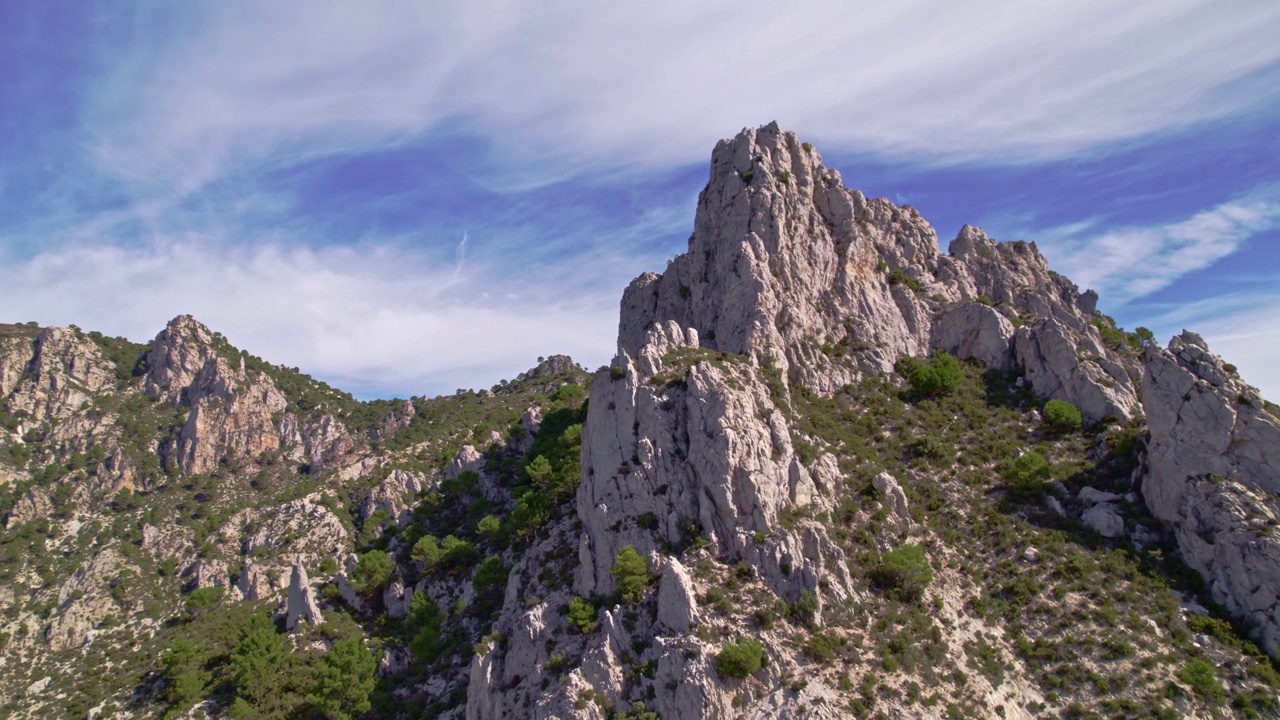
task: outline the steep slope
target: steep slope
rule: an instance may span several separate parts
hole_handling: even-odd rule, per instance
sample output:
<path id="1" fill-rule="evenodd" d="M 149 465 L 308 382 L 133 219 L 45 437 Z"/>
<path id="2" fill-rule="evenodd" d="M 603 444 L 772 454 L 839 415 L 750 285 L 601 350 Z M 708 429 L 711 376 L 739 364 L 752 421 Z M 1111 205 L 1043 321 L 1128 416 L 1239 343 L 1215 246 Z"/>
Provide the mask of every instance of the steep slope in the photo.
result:
<path id="1" fill-rule="evenodd" d="M 221 717 L 559 718 L 1128 717 L 1280 717 L 1280 673 L 1271 657 L 1280 645 L 1276 410 L 1190 332 L 1159 349 L 1147 332 L 1126 333 L 1096 309 L 1098 298 L 1051 271 L 1033 243 L 999 243 L 966 226 L 942 253 L 933 229 L 916 211 L 848 189 L 811 146 L 771 124 L 717 144 L 686 252 L 623 292 L 616 357 L 592 376 L 561 355 L 489 390 L 364 404 L 293 369 L 266 364 L 188 316 L 177 317 L 147 346 L 70 328 L 0 325 L 0 607 L 0 714 L 16 717 Z"/>
<path id="2" fill-rule="evenodd" d="M 1273 404 L 1267 408 L 1256 390 L 1239 379 L 1234 368 L 1209 351 L 1202 338 L 1186 331 L 1171 340 L 1167 349 L 1149 348 L 1144 361 L 1143 405 L 1150 425 L 1149 474 L 1143 485 L 1144 497 L 1153 515 L 1173 527 L 1183 558 L 1203 577 L 1214 600 L 1248 620 L 1268 654 L 1280 654 L 1280 478 L 1280 419 Z"/>
<path id="3" fill-rule="evenodd" d="M 2 681 L 6 715 L 83 717 L 90 709 L 114 708 L 144 717 L 203 701 L 214 715 L 229 702 L 218 673 L 183 669 L 226 660 L 256 609 L 275 607 L 327 620 L 325 628 L 299 627 L 293 675 L 325 662 L 314 647 L 332 647 L 343 637 L 371 635 L 397 639 L 401 629 L 361 631 L 350 619 L 372 622 L 388 613 L 406 615 L 412 590 L 390 577 L 368 589 L 355 576 L 359 559 L 375 548 L 399 548 L 408 567 L 398 575 L 417 580 L 408 545 L 431 524 L 420 516 L 434 497 L 437 526 L 455 502 L 475 510 L 475 490 L 448 491 L 450 480 L 506 456 L 521 457 L 553 392 L 586 378 L 568 358 L 558 356 L 495 390 L 441 398 L 363 403 L 291 369 L 274 366 L 234 348 L 220 335 L 187 316 L 180 316 L 146 346 L 66 327 L 0 326 L 0 509 L 6 529 L 1 537 L 0 664 L 9 669 Z M 284 681 L 265 716 L 306 706 L 307 687 Z M 466 660 L 472 643 L 487 631 L 483 622 L 469 621 L 449 646 Z M 440 577 L 439 592 L 446 607 L 472 586 L 468 575 Z M 173 643 L 194 642 L 182 661 L 156 660 Z M 484 487 L 495 507 L 511 503 L 509 490 Z M 446 698 L 464 676 L 460 668 L 441 690 Z M 524 438 L 509 440 L 495 430 L 516 431 Z M 473 569 L 480 557 L 457 568 Z"/>
<path id="4" fill-rule="evenodd" d="M 1095 311 L 1096 297 L 1050 271 L 1033 243 L 994 243 L 976 228 L 965 227 L 942 256 L 932 229 L 916 212 L 846 189 L 813 148 L 771 124 L 717 145 L 686 254 L 632 282 L 622 298 L 618 356 L 593 381 L 575 512 L 515 569 L 497 628 L 503 641 L 480 654 L 472 670 L 467 717 L 796 717 L 990 715 L 1021 717 L 1060 712 L 1139 716 L 1189 710 L 1191 697 L 1215 705 L 1221 698 L 1164 692 L 1180 675 L 1190 637 L 1167 579 L 1180 571 L 1159 524 L 1146 516 L 1135 493 L 1141 341 Z M 920 362 L 902 362 L 940 349 L 975 363 L 947 393 L 903 387 Z M 1077 407 L 1091 431 L 1086 435 L 1042 429 L 1037 408 L 1051 398 Z M 577 547 L 573 590 L 543 582 L 534 573 L 565 542 Z M 1242 679 L 1274 677 L 1266 660 L 1235 661 Z M 1276 707 L 1273 688 L 1237 700 L 1249 712 Z M 633 549 L 644 561 L 643 593 L 635 590 Z M 941 579 L 929 592 L 902 577 L 935 575 Z M 1200 652 L 1216 659 L 1240 652 L 1237 645 Z M 1127 614 L 1128 630 L 1115 636 L 1117 607 Z"/>

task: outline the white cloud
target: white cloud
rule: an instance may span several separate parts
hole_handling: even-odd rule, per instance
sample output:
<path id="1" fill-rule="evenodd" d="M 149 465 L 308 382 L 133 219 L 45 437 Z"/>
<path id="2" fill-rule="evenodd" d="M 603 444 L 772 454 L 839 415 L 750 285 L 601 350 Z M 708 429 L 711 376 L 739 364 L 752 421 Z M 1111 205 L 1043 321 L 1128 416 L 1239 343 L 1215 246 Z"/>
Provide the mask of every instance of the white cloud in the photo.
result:
<path id="1" fill-rule="evenodd" d="M 1036 234 L 1053 267 L 1083 287 L 1096 289 L 1108 304 L 1119 305 L 1162 289 L 1187 274 L 1207 267 L 1238 250 L 1242 244 L 1257 234 L 1280 226 L 1280 188 L 1267 186 L 1247 196 L 1218 205 L 1179 222 L 1161 225 L 1123 228 L 1095 234 L 1101 223 L 1085 222 Z"/>
<path id="2" fill-rule="evenodd" d="M 113 68 L 86 120 L 99 134 L 95 147 L 101 162 L 119 176 L 180 191 L 194 189 L 243 163 L 393 143 L 447 120 L 460 120 L 500 141 L 502 153 L 534 164 L 539 156 L 556 158 L 543 170 L 559 177 L 575 164 L 649 165 L 702 159 L 715 139 L 775 118 L 827 147 L 941 159 L 1025 160 L 1055 156 L 1267 105 L 1280 96 L 1273 69 L 1280 56 L 1280 4 L 1189 0 L 1117 5 L 1100 0 L 1049 3 L 943 2 L 780 4 L 731 0 L 614 4 L 574 1 L 528 4 L 507 0 L 429 3 L 386 0 L 367 3 L 217 3 L 184 33 L 134 33 L 155 45 L 110 48 Z"/>
<path id="3" fill-rule="evenodd" d="M 0 317 L 52 324 L 73 324 L 142 341 L 152 338 L 174 314 L 189 313 L 228 336 L 236 345 L 273 362 L 297 367 L 346 390 L 407 395 L 449 392 L 458 387 L 485 387 L 533 366 L 538 356 L 565 352 L 592 369 L 612 356 L 617 319 L 616 292 L 573 295 L 556 288 L 496 283 L 472 262 L 459 273 L 454 266 L 432 266 L 423 256 L 388 245 L 314 250 L 268 242 L 251 248 L 193 237 L 142 248 L 79 246 L 0 265 Z"/>

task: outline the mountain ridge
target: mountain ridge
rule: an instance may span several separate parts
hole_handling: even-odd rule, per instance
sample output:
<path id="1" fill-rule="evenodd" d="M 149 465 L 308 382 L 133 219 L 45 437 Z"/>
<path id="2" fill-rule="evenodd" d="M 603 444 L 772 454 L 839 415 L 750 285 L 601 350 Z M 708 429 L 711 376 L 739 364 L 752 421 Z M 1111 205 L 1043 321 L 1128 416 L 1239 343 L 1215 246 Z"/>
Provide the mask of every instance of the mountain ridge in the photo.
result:
<path id="1" fill-rule="evenodd" d="M 24 668 L 4 681 L 14 716 L 258 715 L 289 718 L 336 712 L 394 717 L 676 718 L 1212 715 L 1275 716 L 1280 679 L 1270 659 L 1280 647 L 1280 423 L 1269 404 L 1191 332 L 1160 348 L 1146 332 L 1126 333 L 1097 311 L 1098 298 L 1050 270 L 1034 243 L 1000 243 L 965 225 L 944 254 L 920 213 L 849 189 L 814 148 L 773 123 L 717 144 L 686 252 L 632 282 L 621 296 L 617 356 L 591 375 L 561 355 L 487 391 L 362 403 L 303 374 L 258 360 L 189 316 L 178 316 L 147 346 L 72 329 L 0 326 L 0 487 L 4 487 L 4 666 Z M 280 683 L 272 696 L 236 669 L 250 639 L 281 650 L 266 674 Z M 337 662 L 370 697 L 339 697 L 321 680 Z M 359 660 L 350 643 L 378 650 L 377 678 Z M 250 617 L 264 608 L 292 627 L 269 630 Z M 82 676 L 96 662 L 116 680 L 95 685 Z"/>

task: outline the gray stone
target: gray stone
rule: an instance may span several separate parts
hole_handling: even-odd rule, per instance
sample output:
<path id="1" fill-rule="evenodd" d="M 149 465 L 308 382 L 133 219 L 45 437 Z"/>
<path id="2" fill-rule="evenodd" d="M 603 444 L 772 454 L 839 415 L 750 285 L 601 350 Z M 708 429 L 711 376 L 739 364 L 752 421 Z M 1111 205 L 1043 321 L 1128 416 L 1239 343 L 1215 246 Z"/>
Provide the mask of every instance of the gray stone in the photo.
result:
<path id="1" fill-rule="evenodd" d="M 904 491 L 893 476 L 886 472 L 881 472 L 872 479 L 873 486 L 880 494 L 882 500 L 889 509 L 898 522 L 909 525 L 911 521 L 908 508 L 908 502 Z"/>
<path id="2" fill-rule="evenodd" d="M 1092 506 L 1101 503 L 1113 503 L 1120 500 L 1121 496 L 1116 494 L 1099 490 L 1090 486 L 1086 486 L 1081 488 L 1077 495 L 1077 500 L 1087 506 Z"/>
<path id="3" fill-rule="evenodd" d="M 1210 352 L 1201 337 L 1185 331 L 1171 340 L 1167 349 L 1149 348 L 1144 357 L 1143 406 L 1149 422 L 1148 473 L 1142 480 L 1142 494 L 1152 514 L 1172 528 L 1185 561 L 1205 578 L 1214 600 L 1254 624 L 1261 646 L 1274 657 L 1280 655 L 1280 541 L 1269 529 L 1280 522 L 1280 421 L 1263 409 L 1256 390 L 1225 369 L 1222 360 Z"/>
<path id="4" fill-rule="evenodd" d="M 681 633 L 689 629 L 697 620 L 697 601 L 693 582 L 686 568 L 676 558 L 667 558 L 659 585 L 658 598 L 658 621 L 673 632 Z"/>
<path id="5" fill-rule="evenodd" d="M 1092 506 L 1083 512 L 1082 519 L 1084 524 L 1108 539 L 1118 537 L 1124 533 L 1124 519 L 1113 504 L 1104 502 Z"/>
<path id="6" fill-rule="evenodd" d="M 300 564 L 295 563 L 292 568 L 287 603 L 286 629 L 291 630 L 295 628 L 299 620 L 305 620 L 314 627 L 321 625 L 324 621 L 320 610 L 314 596 L 314 591 L 310 584 L 305 568 Z"/>

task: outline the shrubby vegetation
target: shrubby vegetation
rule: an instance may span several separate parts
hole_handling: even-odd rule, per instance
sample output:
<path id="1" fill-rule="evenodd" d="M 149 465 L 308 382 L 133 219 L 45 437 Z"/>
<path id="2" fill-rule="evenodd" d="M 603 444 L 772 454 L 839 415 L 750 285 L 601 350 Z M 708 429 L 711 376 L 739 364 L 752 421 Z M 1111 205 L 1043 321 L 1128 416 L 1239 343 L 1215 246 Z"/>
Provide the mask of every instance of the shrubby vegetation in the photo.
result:
<path id="1" fill-rule="evenodd" d="M 623 603 L 635 604 L 641 601 L 648 586 L 652 579 L 647 561 L 630 545 L 626 545 L 620 550 L 611 571 L 615 581 L 616 590 Z"/>
<path id="2" fill-rule="evenodd" d="M 906 376 L 913 391 L 921 396 L 932 397 L 943 395 L 953 392 L 959 385 L 964 377 L 960 362 L 953 356 L 942 350 L 937 350 L 930 359 L 905 358 L 899 365 L 899 371 Z"/>
<path id="3" fill-rule="evenodd" d="M 725 644 L 713 660 L 717 673 L 723 676 L 739 679 L 744 679 L 758 670 L 762 666 L 764 654 L 762 643 L 750 638 L 745 638 L 736 642 Z"/>
<path id="4" fill-rule="evenodd" d="M 1082 424 L 1082 415 L 1078 408 L 1066 401 L 1051 399 L 1046 402 L 1043 408 L 1042 423 L 1046 430 L 1056 433 L 1072 432 L 1080 429 Z"/>
<path id="5" fill-rule="evenodd" d="M 912 544 L 907 544 L 885 553 L 872 575 L 873 582 L 888 595 L 905 602 L 915 602 L 922 598 L 925 590 L 932 580 L 933 572 L 929 565 L 922 547 Z"/>

